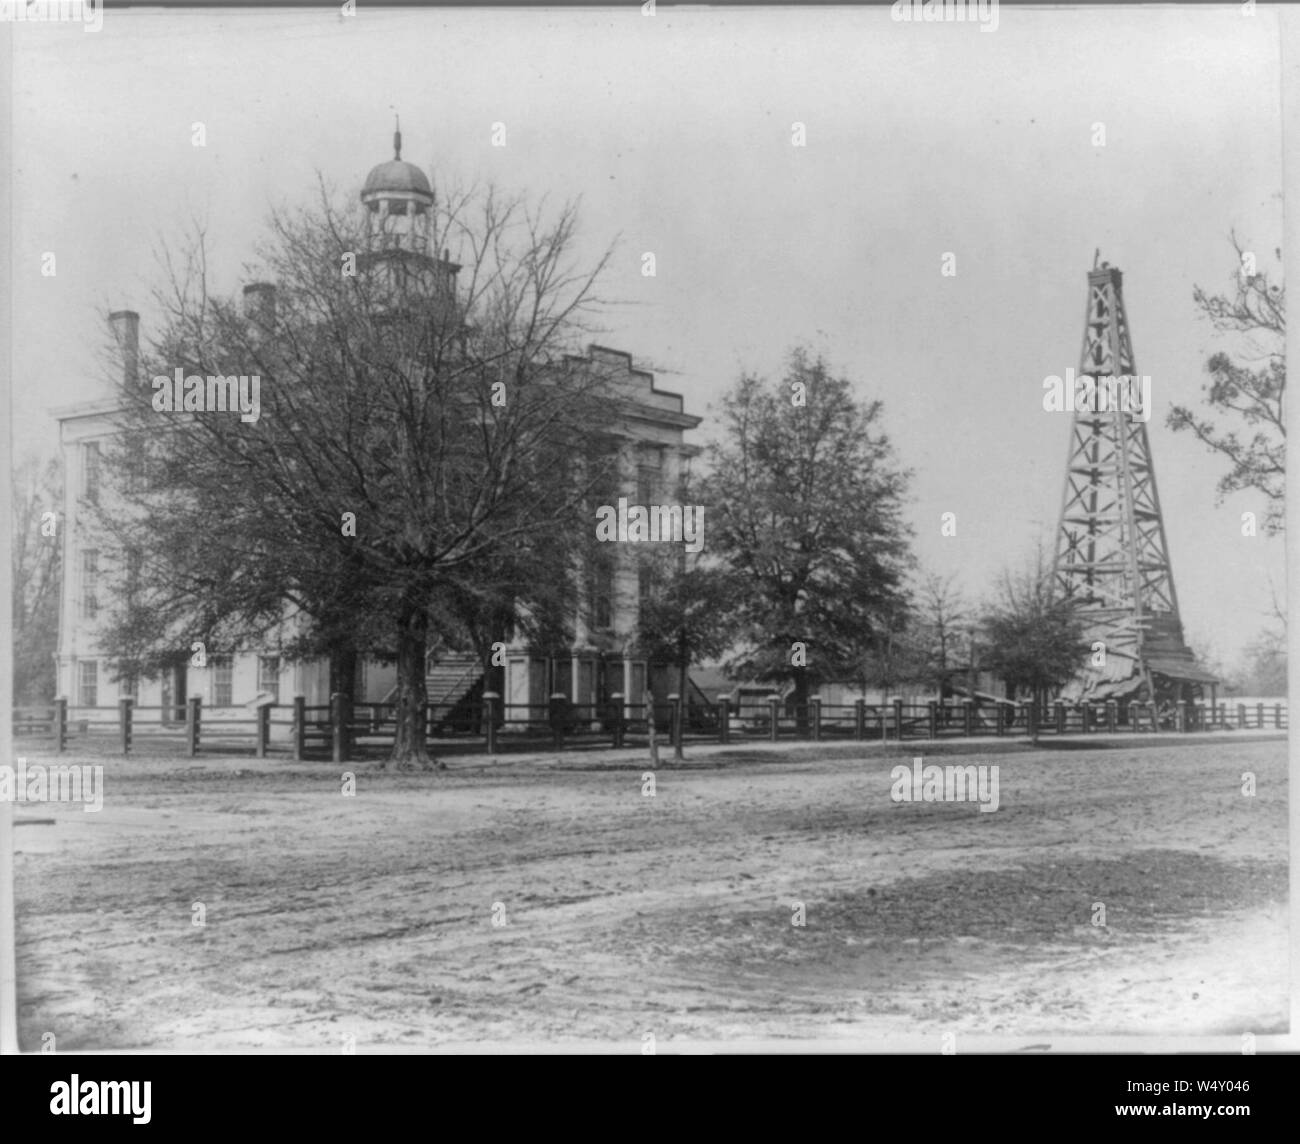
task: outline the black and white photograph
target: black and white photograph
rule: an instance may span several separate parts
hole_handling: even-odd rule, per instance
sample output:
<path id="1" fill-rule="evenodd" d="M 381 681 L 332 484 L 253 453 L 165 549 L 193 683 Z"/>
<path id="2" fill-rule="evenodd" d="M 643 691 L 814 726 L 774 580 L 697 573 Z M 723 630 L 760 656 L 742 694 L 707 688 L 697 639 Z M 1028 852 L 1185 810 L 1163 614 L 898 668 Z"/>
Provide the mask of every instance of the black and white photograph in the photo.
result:
<path id="1" fill-rule="evenodd" d="M 0 1050 L 27 1055 L 93 1054 L 39 1102 L 52 1114 L 150 1120 L 145 1090 L 103 1088 L 118 1054 L 1221 1054 L 1237 1070 L 1179 1092 L 1136 1066 L 1125 1095 L 1097 1097 L 1109 1119 L 1249 1117 L 1242 1061 L 1293 1050 L 1287 596 L 1285 192 L 1300 140 L 1300 13 L 1261 3 L 1041 6 L 958 0 L 828 6 L 298 6 L 177 8 L 13 0 L 0 15 L 8 62 L 8 590 L 6 738 L 0 780 Z"/>

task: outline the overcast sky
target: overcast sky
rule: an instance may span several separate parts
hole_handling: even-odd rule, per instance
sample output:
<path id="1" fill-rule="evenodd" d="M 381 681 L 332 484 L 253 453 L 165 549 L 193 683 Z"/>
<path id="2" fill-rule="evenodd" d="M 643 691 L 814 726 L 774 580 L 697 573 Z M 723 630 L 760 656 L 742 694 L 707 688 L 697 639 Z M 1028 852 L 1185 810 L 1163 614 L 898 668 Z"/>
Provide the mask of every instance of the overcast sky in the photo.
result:
<path id="1" fill-rule="evenodd" d="M 1284 586 L 1282 541 L 1241 537 L 1241 512 L 1264 507 L 1246 495 L 1214 507 L 1220 464 L 1194 441 L 1163 427 L 1170 404 L 1199 402 L 1205 357 L 1220 344 L 1192 304 L 1193 284 L 1227 290 L 1234 267 L 1232 228 L 1275 276 L 1282 228 L 1277 16 L 1238 7 L 1052 11 L 1003 8 L 994 33 L 970 24 L 895 24 L 888 9 L 668 11 L 645 17 L 635 3 L 615 10 L 336 12 L 107 11 L 98 34 L 70 25 L 14 25 L 14 406 L 17 449 L 54 450 L 52 407 L 102 395 L 100 307 L 147 309 L 155 245 L 176 241 L 191 215 L 209 223 L 219 284 L 237 289 L 271 204 L 307 201 L 319 172 L 343 193 L 356 194 L 370 166 L 391 157 L 392 107 L 401 112 L 405 157 L 440 181 L 494 180 L 508 189 L 583 199 L 583 240 L 590 255 L 620 237 L 604 292 L 633 303 L 612 313 L 603 340 L 661 371 L 659 386 L 684 393 L 688 411 L 703 415 L 742 369 L 777 373 L 790 346 L 806 340 L 883 406 L 903 463 L 916 468 L 911 513 L 921 560 L 982 596 L 998 571 L 1054 536 L 1069 431 L 1068 414 L 1042 411 L 1043 378 L 1077 365 L 1093 250 L 1122 270 L 1139 372 L 1151 375 L 1155 412 L 1149 426 L 1184 625 L 1231 660 L 1265 623 L 1270 582 Z M 940 536 L 941 513 L 957 513 L 958 536 Z M 57 276 L 41 277 L 41 255 L 57 254 Z M 956 277 L 940 276 L 944 252 L 956 254 Z M 642 253 L 655 253 L 656 277 L 641 276 Z M 206 147 L 192 146 L 193 123 L 205 124 Z M 792 146 L 793 123 L 805 124 L 806 147 Z M 505 124 L 506 146 L 492 147 L 493 124 Z"/>

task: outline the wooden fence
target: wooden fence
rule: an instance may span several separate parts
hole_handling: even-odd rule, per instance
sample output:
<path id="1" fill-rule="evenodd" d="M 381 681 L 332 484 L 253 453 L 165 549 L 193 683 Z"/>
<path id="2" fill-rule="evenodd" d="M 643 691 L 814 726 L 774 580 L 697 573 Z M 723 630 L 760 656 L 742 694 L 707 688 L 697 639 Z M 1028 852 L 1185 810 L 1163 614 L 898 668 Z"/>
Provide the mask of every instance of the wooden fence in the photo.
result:
<path id="1" fill-rule="evenodd" d="M 601 705 L 573 704 L 559 694 L 540 706 L 505 704 L 488 692 L 478 704 L 426 704 L 423 733 L 427 744 L 496 754 L 511 750 L 645 747 L 652 718 L 666 745 L 707 742 L 925 740 L 949 738 L 1055 736 L 1131 732 L 1159 734 L 1219 730 L 1288 728 L 1285 704 L 1181 703 L 1158 709 L 1155 704 L 1130 704 L 1123 713 L 1116 704 L 989 704 L 924 702 L 827 704 L 817 700 L 791 709 L 772 699 L 765 711 L 737 713 L 725 702 L 680 710 L 677 696 L 652 706 L 624 702 L 620 695 Z M 178 707 L 139 707 L 125 698 L 114 708 L 71 707 L 64 698 L 46 706 L 14 708 L 14 735 L 17 745 L 63 752 L 72 750 L 156 756 L 251 753 L 257 757 L 348 760 L 384 757 L 391 749 L 396 725 L 394 704 L 355 704 L 336 694 L 329 706 L 308 706 L 302 696 L 289 705 L 205 709 L 197 696 Z"/>

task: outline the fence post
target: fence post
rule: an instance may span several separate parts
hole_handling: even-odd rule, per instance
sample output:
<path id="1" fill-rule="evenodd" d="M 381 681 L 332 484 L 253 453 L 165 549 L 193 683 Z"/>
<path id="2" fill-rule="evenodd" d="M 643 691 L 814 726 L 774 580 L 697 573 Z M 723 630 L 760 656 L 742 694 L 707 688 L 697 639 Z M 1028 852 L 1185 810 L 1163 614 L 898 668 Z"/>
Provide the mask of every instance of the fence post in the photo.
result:
<path id="1" fill-rule="evenodd" d="M 124 756 L 130 754 L 132 731 L 132 700 L 128 698 L 119 698 L 119 717 L 122 752 Z"/>
<path id="2" fill-rule="evenodd" d="M 902 709 L 903 703 L 901 697 L 893 699 L 893 705 L 896 730 L 898 741 L 902 741 L 904 737 Z"/>
<path id="3" fill-rule="evenodd" d="M 769 735 L 770 741 L 775 742 L 778 737 L 779 715 L 779 705 L 781 700 L 779 695 L 771 695 L 768 700 L 770 717 Z"/>
<path id="4" fill-rule="evenodd" d="M 670 721 L 670 728 L 669 743 L 675 748 L 681 745 L 684 734 L 684 729 L 682 725 L 682 697 L 676 693 L 672 693 L 667 696 L 669 705 Z"/>
<path id="5" fill-rule="evenodd" d="M 617 692 L 611 694 L 609 701 L 611 713 L 610 721 L 612 725 L 611 729 L 613 737 L 613 747 L 617 749 L 623 747 L 624 743 L 625 723 L 624 698 L 623 693 Z"/>
<path id="6" fill-rule="evenodd" d="M 1058 735 L 1063 735 L 1066 731 L 1066 712 L 1064 702 L 1059 699 L 1055 701 L 1055 715 L 1056 731 Z"/>
<path id="7" fill-rule="evenodd" d="M 67 708 L 68 704 L 66 697 L 60 697 L 55 700 L 55 721 L 56 749 L 58 753 L 62 753 L 66 750 L 67 738 Z"/>
<path id="8" fill-rule="evenodd" d="M 1245 729 L 1246 714 L 1245 716 L 1246 709 L 1244 704 L 1238 702 L 1237 707 L 1237 730 Z"/>
<path id="9" fill-rule="evenodd" d="M 1026 722 L 1026 728 L 1032 739 L 1038 735 L 1038 711 L 1036 699 L 1030 699 L 1026 704 L 1023 700 L 1019 705 L 1025 716 Z"/>
<path id="10" fill-rule="evenodd" d="M 1261 702 L 1257 702 L 1256 708 L 1257 722 L 1257 729 L 1264 729 L 1264 704 Z"/>
<path id="11" fill-rule="evenodd" d="M 201 696 L 190 696 L 186 705 L 186 748 L 188 757 L 194 757 L 198 754 L 200 739 L 201 709 Z"/>
<path id="12" fill-rule="evenodd" d="M 271 704 L 261 704 L 257 709 L 256 736 L 256 758 L 266 758 L 269 740 Z"/>
<path id="13" fill-rule="evenodd" d="M 564 710 L 565 696 L 561 693 L 554 693 L 550 696 L 549 705 L 549 716 L 552 727 L 553 737 L 553 745 L 556 750 L 563 750 L 564 730 Z M 650 715 L 653 719 L 653 710 Z"/>
<path id="14" fill-rule="evenodd" d="M 1118 714 L 1118 702 L 1112 699 L 1106 701 L 1106 707 L 1107 729 L 1108 733 L 1113 733 L 1117 730 Z"/>
<path id="15" fill-rule="evenodd" d="M 821 741 L 821 716 L 822 702 L 819 697 L 813 697 L 809 702 L 811 719 L 812 741 L 817 742 Z"/>
<path id="16" fill-rule="evenodd" d="M 929 740 L 934 742 L 938 737 L 937 703 L 934 699 L 927 701 L 927 731 Z"/>
<path id="17" fill-rule="evenodd" d="M 500 694 L 493 691 L 484 691 L 483 696 L 483 715 L 485 722 L 485 741 L 487 753 L 492 756 L 497 753 L 497 732 L 496 701 L 500 698 Z"/>
<path id="18" fill-rule="evenodd" d="M 995 719 L 995 733 L 999 736 L 1003 736 L 1005 729 L 1005 704 L 998 701 L 995 705 L 996 718 Z"/>
<path id="19" fill-rule="evenodd" d="M 295 695 L 293 703 L 294 711 L 294 720 L 293 735 L 294 739 L 293 756 L 296 761 L 301 761 L 305 758 L 306 736 L 305 695 Z"/>
<path id="20" fill-rule="evenodd" d="M 730 716 L 729 697 L 721 694 L 718 699 L 719 711 L 719 732 L 721 744 L 727 744 L 730 740 Z"/>
<path id="21" fill-rule="evenodd" d="M 346 729 L 346 715 L 343 694 L 336 692 L 331 695 L 330 710 L 330 718 L 332 734 L 332 758 L 335 763 L 348 762 L 348 747 Z"/>
<path id="22" fill-rule="evenodd" d="M 968 697 L 963 700 L 963 736 L 968 738 L 972 737 L 974 732 L 973 715 L 973 700 Z"/>
<path id="23" fill-rule="evenodd" d="M 866 703 L 865 698 L 860 697 L 854 700 L 854 733 L 855 739 L 860 740 L 865 739 L 865 711 Z"/>
<path id="24" fill-rule="evenodd" d="M 1280 729 L 1281 725 L 1281 703 L 1274 703 L 1274 725 L 1275 729 Z"/>
<path id="25" fill-rule="evenodd" d="M 1181 699 L 1176 702 L 1176 730 L 1181 733 L 1187 731 L 1187 705 L 1186 701 Z"/>

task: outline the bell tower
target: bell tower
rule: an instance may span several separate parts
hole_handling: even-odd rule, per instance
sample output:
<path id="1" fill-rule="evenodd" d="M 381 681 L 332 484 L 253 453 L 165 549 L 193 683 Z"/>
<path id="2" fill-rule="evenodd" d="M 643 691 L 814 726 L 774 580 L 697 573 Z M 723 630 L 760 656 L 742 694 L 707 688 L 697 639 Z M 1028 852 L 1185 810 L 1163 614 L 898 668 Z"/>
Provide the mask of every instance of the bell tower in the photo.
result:
<path id="1" fill-rule="evenodd" d="M 405 312 L 422 305 L 440 311 L 454 304 L 456 276 L 461 266 L 451 262 L 445 253 L 440 260 L 432 249 L 436 198 L 427 176 L 419 167 L 401 159 L 402 139 L 399 120 L 393 135 L 394 158 L 373 167 L 366 179 L 359 197 L 366 210 L 365 249 L 360 255 L 357 267 L 370 278 L 386 309 Z"/>

